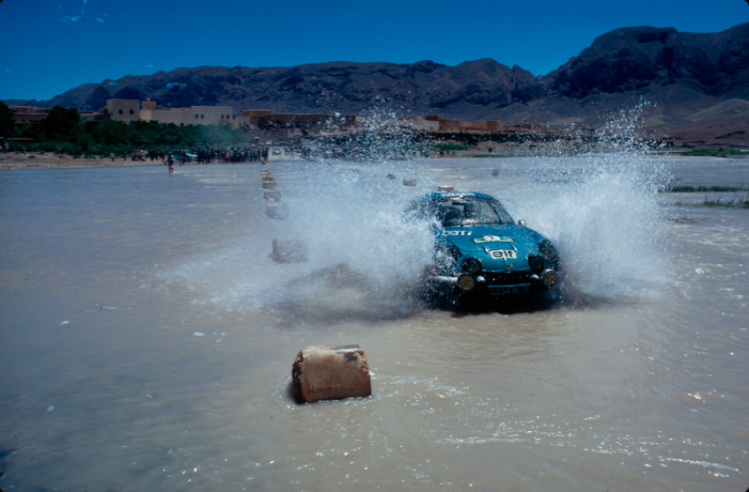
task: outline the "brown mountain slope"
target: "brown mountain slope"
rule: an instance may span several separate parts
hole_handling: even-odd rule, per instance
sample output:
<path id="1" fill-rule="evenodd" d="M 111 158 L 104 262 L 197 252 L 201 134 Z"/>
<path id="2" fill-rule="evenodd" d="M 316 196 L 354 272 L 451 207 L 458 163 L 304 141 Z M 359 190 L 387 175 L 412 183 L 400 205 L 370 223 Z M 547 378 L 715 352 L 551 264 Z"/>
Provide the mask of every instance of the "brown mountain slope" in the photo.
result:
<path id="1" fill-rule="evenodd" d="M 719 33 L 681 33 L 672 28 L 634 27 L 615 30 L 596 38 L 591 45 L 558 69 L 544 77 L 536 77 L 519 67 L 510 68 L 490 59 L 465 62 L 453 67 L 426 61 L 409 64 L 334 62 L 285 68 L 211 67 L 183 68 L 146 76 L 126 76 L 117 80 L 106 80 L 99 84 L 85 84 L 45 102 L 30 102 L 46 106 L 62 105 L 97 111 L 111 97 L 144 99 L 149 97 L 165 108 L 198 105 L 230 105 L 238 112 L 244 109 L 265 108 L 280 112 L 339 112 L 363 114 L 373 110 L 399 114 L 438 114 L 462 120 L 499 119 L 507 123 L 539 123 L 557 126 L 573 123 L 586 126 L 596 126 L 614 111 L 648 101 L 645 111 L 649 127 L 662 133 L 704 123 L 709 115 L 727 124 L 740 120 L 731 111 L 744 114 L 740 101 L 749 100 L 749 26 L 748 22 Z"/>

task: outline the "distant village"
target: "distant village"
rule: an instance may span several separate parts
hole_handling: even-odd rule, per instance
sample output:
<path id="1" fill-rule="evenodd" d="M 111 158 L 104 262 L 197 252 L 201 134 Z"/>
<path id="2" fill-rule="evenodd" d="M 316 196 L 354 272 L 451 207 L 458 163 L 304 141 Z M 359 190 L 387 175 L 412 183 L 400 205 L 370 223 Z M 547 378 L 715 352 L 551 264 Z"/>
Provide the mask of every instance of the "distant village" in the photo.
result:
<path id="1" fill-rule="evenodd" d="M 231 106 L 195 106 L 180 108 L 159 108 L 150 98 L 145 101 L 134 99 L 109 99 L 106 106 L 98 111 L 79 111 L 81 118 L 85 121 L 117 121 L 129 123 L 136 121 L 150 121 L 181 126 L 192 125 L 213 125 L 230 124 L 233 128 L 251 131 L 273 132 L 275 137 L 314 136 L 326 136 L 345 135 L 353 131 L 371 129 L 373 125 L 362 116 L 334 113 L 315 114 L 293 113 L 274 113 L 268 109 L 248 109 L 237 115 Z M 532 134 L 538 136 L 561 136 L 563 132 L 536 124 L 504 125 L 498 120 L 462 121 L 455 119 L 447 119 L 440 115 L 411 115 L 404 118 L 378 122 L 379 126 L 424 133 L 443 134 L 447 133 L 470 134 Z M 25 106 L 10 106 L 15 123 L 20 125 L 44 120 L 51 109 Z"/>

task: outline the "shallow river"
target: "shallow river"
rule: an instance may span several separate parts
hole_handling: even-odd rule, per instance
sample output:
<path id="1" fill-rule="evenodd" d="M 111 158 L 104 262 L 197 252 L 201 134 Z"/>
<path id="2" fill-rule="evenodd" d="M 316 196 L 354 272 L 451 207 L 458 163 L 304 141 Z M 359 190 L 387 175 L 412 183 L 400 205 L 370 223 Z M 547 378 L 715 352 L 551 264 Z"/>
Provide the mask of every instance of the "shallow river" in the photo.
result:
<path id="1" fill-rule="evenodd" d="M 274 221 L 267 216 L 259 165 L 180 166 L 171 177 L 163 167 L 8 171 L 0 172 L 0 467 L 1 490 L 116 491 L 173 490 L 338 490 L 351 485 L 367 490 L 746 490 L 749 481 L 749 209 L 704 206 L 705 200 L 744 198 L 745 194 L 657 193 L 668 178 L 681 185 L 749 185 L 749 160 L 653 158 L 612 155 L 584 159 L 446 159 L 382 164 L 274 162 L 269 164 L 290 217 Z M 494 194 L 513 216 L 558 242 L 567 273 L 561 301 L 522 311 L 507 305 L 480 314 L 441 310 L 420 304 L 415 280 L 429 254 L 430 231 L 400 221 L 400 212 L 409 200 L 439 184 Z M 296 406 L 287 394 L 295 353 L 308 346 L 360 343 L 370 363 L 373 397 Z M 301 238 L 310 248 L 307 263 L 277 264 L 270 257 L 272 238 Z M 416 187 L 403 186 L 403 179 L 416 179 Z"/>

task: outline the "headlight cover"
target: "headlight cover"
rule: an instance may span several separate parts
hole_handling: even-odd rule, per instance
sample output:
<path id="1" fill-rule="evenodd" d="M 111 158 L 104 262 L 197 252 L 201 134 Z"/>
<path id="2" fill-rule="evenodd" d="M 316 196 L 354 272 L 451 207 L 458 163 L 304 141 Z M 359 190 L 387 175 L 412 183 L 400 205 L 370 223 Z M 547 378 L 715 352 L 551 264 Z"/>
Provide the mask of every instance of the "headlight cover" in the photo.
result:
<path id="1" fill-rule="evenodd" d="M 463 263 L 463 270 L 468 273 L 477 274 L 482 271 L 482 265 L 480 261 L 476 258 L 467 258 Z"/>
<path id="2" fill-rule="evenodd" d="M 544 239 L 539 243 L 538 248 L 539 251 L 546 261 L 553 264 L 558 263 L 559 259 L 558 251 L 551 241 Z"/>
<path id="3" fill-rule="evenodd" d="M 529 267 L 534 273 L 539 274 L 543 271 L 545 265 L 544 260 L 541 256 L 532 255 L 528 257 Z"/>

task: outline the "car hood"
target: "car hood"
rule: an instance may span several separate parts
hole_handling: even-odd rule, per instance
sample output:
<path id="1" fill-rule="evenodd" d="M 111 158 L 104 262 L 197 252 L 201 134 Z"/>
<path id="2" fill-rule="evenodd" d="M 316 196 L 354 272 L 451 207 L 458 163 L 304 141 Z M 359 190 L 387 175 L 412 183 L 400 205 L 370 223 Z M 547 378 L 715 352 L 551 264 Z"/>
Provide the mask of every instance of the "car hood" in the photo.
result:
<path id="1" fill-rule="evenodd" d="M 440 232 L 443 241 L 453 245 L 458 248 L 463 256 L 473 256 L 480 259 L 485 270 L 505 270 L 513 263 L 519 269 L 528 269 L 527 259 L 528 255 L 539 255 L 538 243 L 546 238 L 540 234 L 526 227 L 514 225 L 477 225 L 475 226 L 451 227 L 446 228 Z M 517 250 L 517 259 L 496 259 L 491 257 L 489 250 L 513 249 Z"/>

